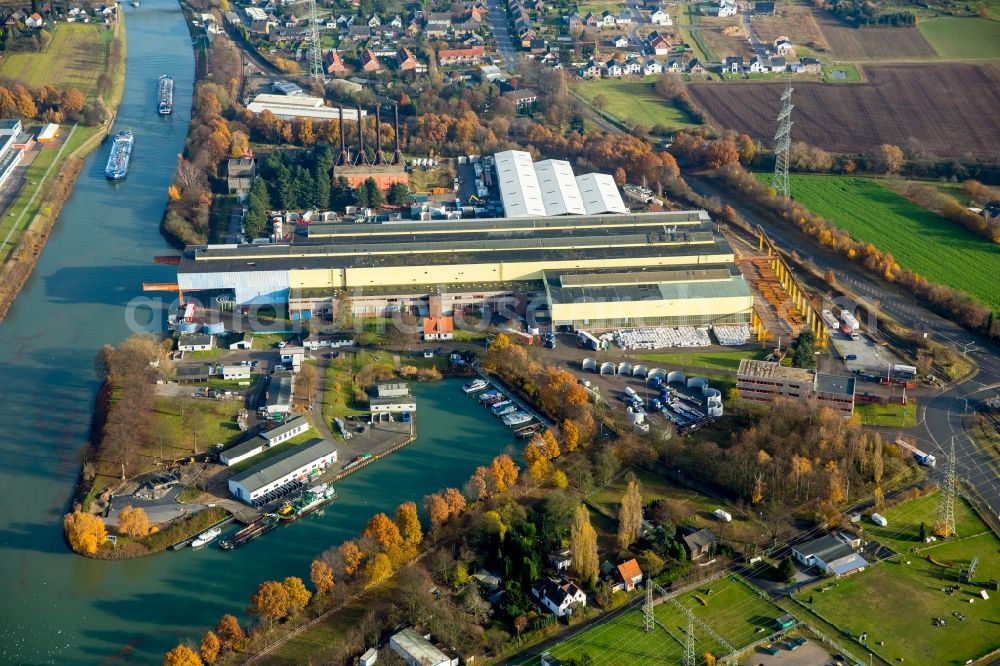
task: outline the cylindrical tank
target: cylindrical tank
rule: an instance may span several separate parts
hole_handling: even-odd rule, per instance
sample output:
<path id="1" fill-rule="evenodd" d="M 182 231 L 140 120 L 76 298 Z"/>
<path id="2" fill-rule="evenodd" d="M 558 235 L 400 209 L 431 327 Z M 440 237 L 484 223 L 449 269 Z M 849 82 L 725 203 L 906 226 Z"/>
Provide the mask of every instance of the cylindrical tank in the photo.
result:
<path id="1" fill-rule="evenodd" d="M 225 324 L 222 322 L 216 322 L 212 323 L 208 323 L 204 325 L 204 332 L 213 335 L 222 335 L 225 331 Z"/>
<path id="2" fill-rule="evenodd" d="M 181 319 L 178 324 L 178 330 L 182 333 L 193 333 L 197 332 L 199 325 L 195 322 L 184 319 Z"/>

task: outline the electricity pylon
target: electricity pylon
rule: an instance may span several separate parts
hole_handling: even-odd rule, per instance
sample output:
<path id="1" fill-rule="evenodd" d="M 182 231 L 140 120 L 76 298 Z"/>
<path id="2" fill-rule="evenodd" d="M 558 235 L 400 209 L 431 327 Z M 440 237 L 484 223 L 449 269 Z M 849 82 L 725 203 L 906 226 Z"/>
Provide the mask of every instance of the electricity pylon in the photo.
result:
<path id="1" fill-rule="evenodd" d="M 945 477 L 942 488 L 938 511 L 937 520 L 935 524 L 935 533 L 943 538 L 947 538 L 955 535 L 954 501 L 957 488 L 956 475 L 956 460 L 954 438 L 952 438 Z"/>
<path id="2" fill-rule="evenodd" d="M 311 44 L 310 69 L 310 75 L 313 80 L 323 85 L 326 81 L 325 71 L 323 65 L 321 42 L 318 23 L 318 12 L 315 0 L 309 0 L 309 37 Z"/>
<path id="3" fill-rule="evenodd" d="M 776 191 L 784 197 L 788 197 L 790 192 L 788 172 L 789 168 L 790 138 L 792 123 L 790 116 L 794 106 L 791 101 L 793 89 L 789 83 L 781 97 L 782 106 L 777 119 L 778 125 L 775 135 L 775 169 L 772 184 Z"/>

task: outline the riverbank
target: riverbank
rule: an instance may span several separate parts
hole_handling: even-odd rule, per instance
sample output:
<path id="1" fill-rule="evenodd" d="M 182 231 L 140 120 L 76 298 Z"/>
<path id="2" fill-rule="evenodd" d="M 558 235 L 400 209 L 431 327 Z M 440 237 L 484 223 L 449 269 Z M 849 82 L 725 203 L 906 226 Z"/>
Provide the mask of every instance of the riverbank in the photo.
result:
<path id="1" fill-rule="evenodd" d="M 108 119 L 98 128 L 82 128 L 74 124 L 65 141 L 68 145 L 76 132 L 89 132 L 87 136 L 66 155 L 60 150 L 37 184 L 25 184 L 10 210 L 19 209 L 23 216 L 34 204 L 35 199 L 41 200 L 14 247 L 8 253 L 0 268 L 0 322 L 5 319 L 16 298 L 32 273 L 66 202 L 72 193 L 77 180 L 83 170 L 86 157 L 97 148 L 111 131 L 124 93 L 127 55 L 127 40 L 124 21 L 120 12 L 107 51 L 106 67 L 98 80 L 98 90 L 104 89 L 104 94 L 99 94 L 108 112 Z M 21 200 L 26 197 L 27 201 L 21 206 Z"/>

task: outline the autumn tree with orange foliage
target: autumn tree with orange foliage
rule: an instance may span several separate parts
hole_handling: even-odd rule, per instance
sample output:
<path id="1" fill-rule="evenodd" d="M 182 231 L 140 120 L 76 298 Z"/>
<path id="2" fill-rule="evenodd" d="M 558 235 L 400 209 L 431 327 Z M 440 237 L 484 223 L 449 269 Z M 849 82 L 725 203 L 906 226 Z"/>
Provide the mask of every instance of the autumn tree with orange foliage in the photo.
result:
<path id="1" fill-rule="evenodd" d="M 200 645 L 200 656 L 203 662 L 210 665 L 215 663 L 219 655 L 221 647 L 220 642 L 217 636 L 213 631 L 209 630 L 205 634 Z"/>
<path id="2" fill-rule="evenodd" d="M 575 451 L 579 444 L 580 436 L 580 430 L 578 425 L 573 421 L 568 419 L 563 421 L 560 428 L 564 450 L 568 453 Z"/>
<path id="3" fill-rule="evenodd" d="M 393 571 L 391 560 L 385 553 L 378 553 L 372 558 L 371 558 L 365 568 L 364 574 L 364 578 L 368 586 L 372 586 L 382 582 L 390 577 Z"/>
<path id="4" fill-rule="evenodd" d="M 508 491 L 516 484 L 519 474 L 519 470 L 516 464 L 509 455 L 503 454 L 494 458 L 490 469 L 491 469 L 495 491 L 501 493 Z"/>
<path id="5" fill-rule="evenodd" d="M 281 584 L 285 591 L 287 596 L 287 613 L 293 616 L 307 606 L 312 596 L 305 586 L 301 578 L 295 577 L 286 577 Z"/>
<path id="6" fill-rule="evenodd" d="M 383 550 L 400 546 L 403 541 L 400 531 L 396 524 L 384 513 L 381 512 L 374 515 L 369 521 L 363 533 L 364 537 L 373 539 L 379 546 Z"/>
<path id="7" fill-rule="evenodd" d="M 434 528 L 439 527 L 447 522 L 450 514 L 448 503 L 440 494 L 436 493 L 424 497 L 424 503 L 429 515 L 431 524 Z"/>
<path id="8" fill-rule="evenodd" d="M 335 587 L 334 573 L 332 568 L 326 562 L 321 559 L 316 559 L 311 563 L 310 570 L 310 579 L 316 590 L 317 596 L 324 596 L 330 593 Z"/>
<path id="9" fill-rule="evenodd" d="M 118 529 L 119 533 L 136 538 L 143 537 L 149 534 L 151 528 L 147 515 L 142 507 L 135 507 L 128 505 L 120 511 L 118 519 Z"/>
<path id="10" fill-rule="evenodd" d="M 248 611 L 250 615 L 258 617 L 268 624 L 286 617 L 289 612 L 289 595 L 282 583 L 274 581 L 265 581 L 259 585 L 252 597 Z"/>
<path id="11" fill-rule="evenodd" d="M 401 504 L 397 509 L 396 514 L 396 524 L 404 541 L 412 545 L 417 545 L 423 540 L 423 535 L 421 526 L 417 512 L 417 506 L 413 501 Z"/>
<path id="12" fill-rule="evenodd" d="M 232 651 L 239 651 L 242 647 L 246 637 L 242 628 L 237 618 L 230 614 L 224 614 L 220 619 L 216 627 L 215 632 L 219 639 L 220 644 L 224 649 Z"/>
<path id="13" fill-rule="evenodd" d="M 168 652 L 164 658 L 163 666 L 202 666 L 203 662 L 201 658 L 191 648 L 184 644 L 180 644 Z"/>
<path id="14" fill-rule="evenodd" d="M 107 540 L 107 532 L 103 520 L 98 516 L 77 510 L 64 516 L 64 530 L 71 547 L 75 552 L 87 555 L 94 555 L 100 546 Z"/>

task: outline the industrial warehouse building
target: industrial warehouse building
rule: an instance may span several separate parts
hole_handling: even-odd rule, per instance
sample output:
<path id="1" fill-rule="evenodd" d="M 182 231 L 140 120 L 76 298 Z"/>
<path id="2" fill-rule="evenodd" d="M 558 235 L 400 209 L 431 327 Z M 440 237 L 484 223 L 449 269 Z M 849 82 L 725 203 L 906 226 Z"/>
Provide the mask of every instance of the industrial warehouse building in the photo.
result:
<path id="1" fill-rule="evenodd" d="M 317 440 L 294 447 L 231 477 L 228 481 L 229 490 L 236 497 L 246 502 L 251 502 L 271 491 L 280 488 L 289 482 L 297 480 L 301 481 L 312 474 L 321 472 L 332 463 L 337 461 L 337 451 L 328 440 Z"/>
<path id="2" fill-rule="evenodd" d="M 569 215 L 596 215 L 608 213 L 623 214 L 627 211 L 616 184 L 610 174 L 592 173 L 576 177 L 568 161 L 550 159 L 533 163 L 529 152 L 511 150 L 494 154 L 494 161 L 501 201 L 507 218 L 522 218 Z"/>
<path id="3" fill-rule="evenodd" d="M 742 359 L 739 366 L 736 387 L 741 400 L 771 404 L 774 400 L 785 399 L 801 402 L 813 402 L 819 407 L 828 407 L 838 414 L 847 417 L 853 415 L 854 403 L 855 381 L 853 377 L 823 373 L 805 369 L 782 366 L 776 362 Z"/>
<path id="4" fill-rule="evenodd" d="M 265 93 L 257 95 L 247 107 L 252 114 L 259 114 L 265 111 L 269 111 L 277 118 L 287 120 L 307 118 L 316 121 L 330 121 L 339 120 L 341 112 L 345 121 L 356 121 L 358 117 L 357 109 L 330 107 L 326 106 L 323 98 L 304 95 L 282 95 Z M 362 109 L 361 116 L 368 115 Z"/>
<path id="5" fill-rule="evenodd" d="M 188 246 L 178 264 L 178 287 L 182 293 L 230 294 L 237 305 L 288 305 L 291 317 L 333 316 L 346 294 L 354 316 L 388 316 L 401 311 L 425 315 L 432 310 L 442 316 L 504 310 L 542 320 L 549 319 L 555 328 L 599 330 L 630 326 L 698 326 L 749 323 L 753 299 L 745 280 L 735 267 L 733 251 L 705 211 L 672 212 L 410 222 L 385 224 L 311 224 L 306 239 L 291 244 Z"/>

